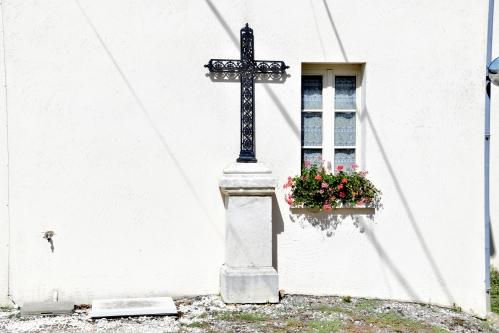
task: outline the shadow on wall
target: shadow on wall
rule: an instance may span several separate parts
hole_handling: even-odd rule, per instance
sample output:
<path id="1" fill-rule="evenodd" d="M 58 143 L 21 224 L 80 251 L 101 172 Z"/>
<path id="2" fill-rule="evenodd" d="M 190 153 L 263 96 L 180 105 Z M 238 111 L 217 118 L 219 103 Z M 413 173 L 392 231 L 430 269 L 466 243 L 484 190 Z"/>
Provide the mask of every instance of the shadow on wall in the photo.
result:
<path id="1" fill-rule="evenodd" d="M 492 221 L 490 218 L 490 233 L 489 233 L 490 255 L 491 257 L 495 257 L 496 254 L 495 245 L 493 234 L 492 225 L 493 227 Z"/>
<path id="2" fill-rule="evenodd" d="M 365 106 L 361 115 L 361 122 L 366 121 L 369 128 L 370 128 L 379 152 L 384 162 L 394 186 L 397 192 L 403 207 L 407 215 L 411 227 L 428 262 L 441 289 L 447 298 L 449 304 L 455 304 L 455 300 L 447 286 L 447 284 L 432 255 L 419 227 L 412 210 L 404 193 L 394 170 L 388 158 L 386 151 L 383 146 L 375 126 L 368 112 L 367 106 Z M 376 249 L 382 258 L 386 258 L 386 263 L 398 279 L 402 276 L 390 262 L 385 252 L 380 250 L 382 250 L 381 245 L 376 240 L 376 239 L 373 233 L 368 238 Z"/>
<path id="3" fill-rule="evenodd" d="M 197 206 L 201 208 L 220 240 L 223 240 L 223 236 L 218 229 L 214 220 L 211 216 L 210 212 L 204 204 L 198 194 L 195 187 L 190 180 L 165 138 L 156 125 L 145 105 L 138 95 L 136 91 L 106 44 L 94 24 L 78 0 L 74 0 L 84 19 L 94 34 L 105 53 L 108 57 L 130 93 L 133 97 L 137 105 L 143 114 L 151 128 L 176 168 L 193 197 L 197 201 Z"/>
<path id="4" fill-rule="evenodd" d="M 278 272 L 278 234 L 284 233 L 284 224 L 276 195 L 275 193 L 272 197 L 272 265 Z"/>
<path id="5" fill-rule="evenodd" d="M 346 220 L 351 220 L 354 226 L 358 229 L 360 233 L 364 233 L 364 227 L 360 223 L 360 216 L 354 213 L 337 213 L 322 211 L 315 212 L 293 213 L 289 214 L 290 220 L 293 222 L 300 224 L 301 227 L 304 228 L 309 224 L 325 233 L 327 237 L 332 237 L 334 233 L 338 226 Z M 374 215 L 367 215 L 366 218 L 374 221 Z"/>

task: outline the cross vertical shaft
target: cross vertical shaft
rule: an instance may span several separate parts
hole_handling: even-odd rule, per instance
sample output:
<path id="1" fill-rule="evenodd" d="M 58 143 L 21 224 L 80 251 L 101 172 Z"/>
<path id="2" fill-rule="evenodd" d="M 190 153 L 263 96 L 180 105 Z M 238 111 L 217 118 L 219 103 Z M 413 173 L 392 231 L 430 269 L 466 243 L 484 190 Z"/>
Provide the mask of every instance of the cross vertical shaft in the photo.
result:
<path id="1" fill-rule="evenodd" d="M 257 162 L 255 144 L 255 80 L 259 74 L 264 74 L 272 77 L 282 75 L 289 67 L 282 61 L 268 61 L 254 60 L 254 42 L 253 31 L 247 24 L 241 29 L 240 36 L 240 60 L 228 59 L 211 59 L 205 67 L 212 73 L 231 76 L 235 75 L 239 76 L 241 85 L 240 92 L 240 99 L 241 117 L 240 124 L 241 128 L 240 137 L 240 153 L 237 162 L 249 163 L 253 163 Z"/>
<path id="2" fill-rule="evenodd" d="M 241 89 L 241 123 L 240 146 L 240 154 L 236 162 L 257 162 L 255 154 L 255 120 L 254 116 L 255 84 L 254 45 L 253 32 L 251 28 L 247 25 L 240 31 L 241 60 L 242 70 L 240 75 Z"/>

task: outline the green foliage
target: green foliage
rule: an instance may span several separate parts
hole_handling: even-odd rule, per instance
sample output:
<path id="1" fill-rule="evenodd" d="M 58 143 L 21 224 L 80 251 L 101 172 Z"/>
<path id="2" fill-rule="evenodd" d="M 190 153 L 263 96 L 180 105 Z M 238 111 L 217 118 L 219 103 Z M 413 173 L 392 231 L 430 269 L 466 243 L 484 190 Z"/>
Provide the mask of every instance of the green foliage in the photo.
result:
<path id="1" fill-rule="evenodd" d="M 490 296 L 491 308 L 492 312 L 499 313 L 499 273 L 496 269 L 492 268 L 491 267 L 490 278 L 491 293 Z"/>
<path id="2" fill-rule="evenodd" d="M 310 208 L 319 208 L 327 210 L 339 207 L 346 207 L 364 205 L 378 207 L 380 203 L 380 197 L 381 193 L 366 177 L 367 171 L 356 171 L 355 164 L 350 171 L 343 171 L 343 166 L 338 166 L 335 173 L 329 172 L 324 168 L 313 163 L 312 165 L 303 169 L 301 176 L 289 177 L 284 187 L 292 189 L 287 198 L 287 203 Z"/>

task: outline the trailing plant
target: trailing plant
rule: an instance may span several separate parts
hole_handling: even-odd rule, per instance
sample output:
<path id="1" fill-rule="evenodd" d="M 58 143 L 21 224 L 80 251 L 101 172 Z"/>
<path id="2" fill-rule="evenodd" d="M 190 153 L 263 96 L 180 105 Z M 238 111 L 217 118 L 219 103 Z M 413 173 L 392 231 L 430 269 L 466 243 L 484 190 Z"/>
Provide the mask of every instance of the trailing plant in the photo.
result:
<path id="1" fill-rule="evenodd" d="M 288 182 L 284 184 L 284 188 L 290 190 L 286 195 L 286 202 L 294 207 L 319 208 L 325 210 L 329 210 L 341 207 L 347 207 L 364 206 L 378 208 L 380 205 L 381 195 L 381 191 L 377 189 L 371 181 L 366 178 L 367 171 L 358 171 L 358 165 L 352 164 L 347 172 L 343 165 L 338 165 L 333 173 L 325 167 L 317 164 L 306 164 L 300 175 L 292 177 L 288 177 Z"/>

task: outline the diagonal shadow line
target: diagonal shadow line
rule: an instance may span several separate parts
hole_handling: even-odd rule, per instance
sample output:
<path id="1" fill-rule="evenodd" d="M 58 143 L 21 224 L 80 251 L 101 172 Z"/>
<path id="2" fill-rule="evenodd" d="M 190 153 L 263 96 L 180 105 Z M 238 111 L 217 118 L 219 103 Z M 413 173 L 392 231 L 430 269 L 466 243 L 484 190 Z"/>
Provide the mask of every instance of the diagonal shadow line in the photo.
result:
<path id="1" fill-rule="evenodd" d="M 264 85 L 264 87 L 266 91 L 276 105 L 281 114 L 290 127 L 297 138 L 301 138 L 301 131 L 293 121 L 289 114 L 286 112 L 286 108 L 285 107 L 276 95 L 271 89 L 268 85 Z"/>
<path id="2" fill-rule="evenodd" d="M 123 71 L 112 54 L 87 14 L 81 5 L 79 0 L 75 0 L 76 3 L 85 20 L 92 30 L 107 55 L 117 71 L 142 112 L 147 120 L 150 126 L 173 162 L 178 172 L 179 172 L 190 191 L 208 218 L 208 220 L 212 225 L 219 238 L 223 239 L 222 235 L 216 226 L 212 218 L 211 218 L 208 210 L 198 195 L 194 186 L 178 161 L 175 157 L 169 145 L 155 124 L 147 109 Z"/>
<path id="3" fill-rule="evenodd" d="M 322 37 L 320 32 L 320 28 L 318 23 L 314 3 L 315 0 L 310 0 L 310 4 L 312 11 L 313 16 L 316 28 L 317 33 L 322 51 L 322 53 L 325 60 L 327 58 L 325 49 Z"/>
<path id="4" fill-rule="evenodd" d="M 205 0 L 210 9 L 216 17 L 219 22 L 227 33 L 236 47 L 239 48 L 239 43 L 238 39 L 231 29 L 230 28 L 218 10 L 213 3 L 209 0 Z"/>
<path id="5" fill-rule="evenodd" d="M 323 0 L 323 3 L 325 7 L 328 17 L 334 33 L 336 37 L 338 43 L 345 62 L 348 62 L 347 53 L 346 55 L 345 49 L 343 45 L 342 41 L 340 37 L 333 19 L 332 16 L 330 9 L 326 1 L 327 0 Z"/>
<path id="6" fill-rule="evenodd" d="M 454 299 L 450 291 L 446 285 L 445 280 L 436 263 L 420 230 L 417 225 L 416 220 L 407 200 L 404 195 L 402 189 L 387 155 L 380 138 L 369 114 L 366 106 L 363 111 L 364 119 L 367 120 L 371 129 L 379 150 L 398 193 L 407 215 L 408 215 L 409 221 L 414 232 L 426 257 L 430 264 L 439 284 L 443 290 L 449 301 L 449 305 L 455 303 Z"/>
<path id="7" fill-rule="evenodd" d="M 295 124 L 292 119 L 286 111 L 286 109 L 279 99 L 272 90 L 268 86 L 264 85 L 266 91 L 276 105 L 281 114 L 285 120 L 291 128 L 294 134 L 299 138 L 301 137 L 300 129 Z M 210 9 L 224 29 L 229 36 L 235 46 L 239 49 L 239 43 L 237 38 L 235 34 L 231 30 L 226 22 L 218 10 L 210 0 L 205 0 Z"/>
<path id="8" fill-rule="evenodd" d="M 368 226 L 368 222 L 367 224 L 364 217 L 360 217 L 359 221 L 364 229 L 364 233 L 372 244 L 379 256 L 382 260 L 388 267 L 394 275 L 395 277 L 412 299 L 416 300 L 420 300 L 420 299 L 414 290 L 409 284 L 395 265 L 389 257 Z"/>

